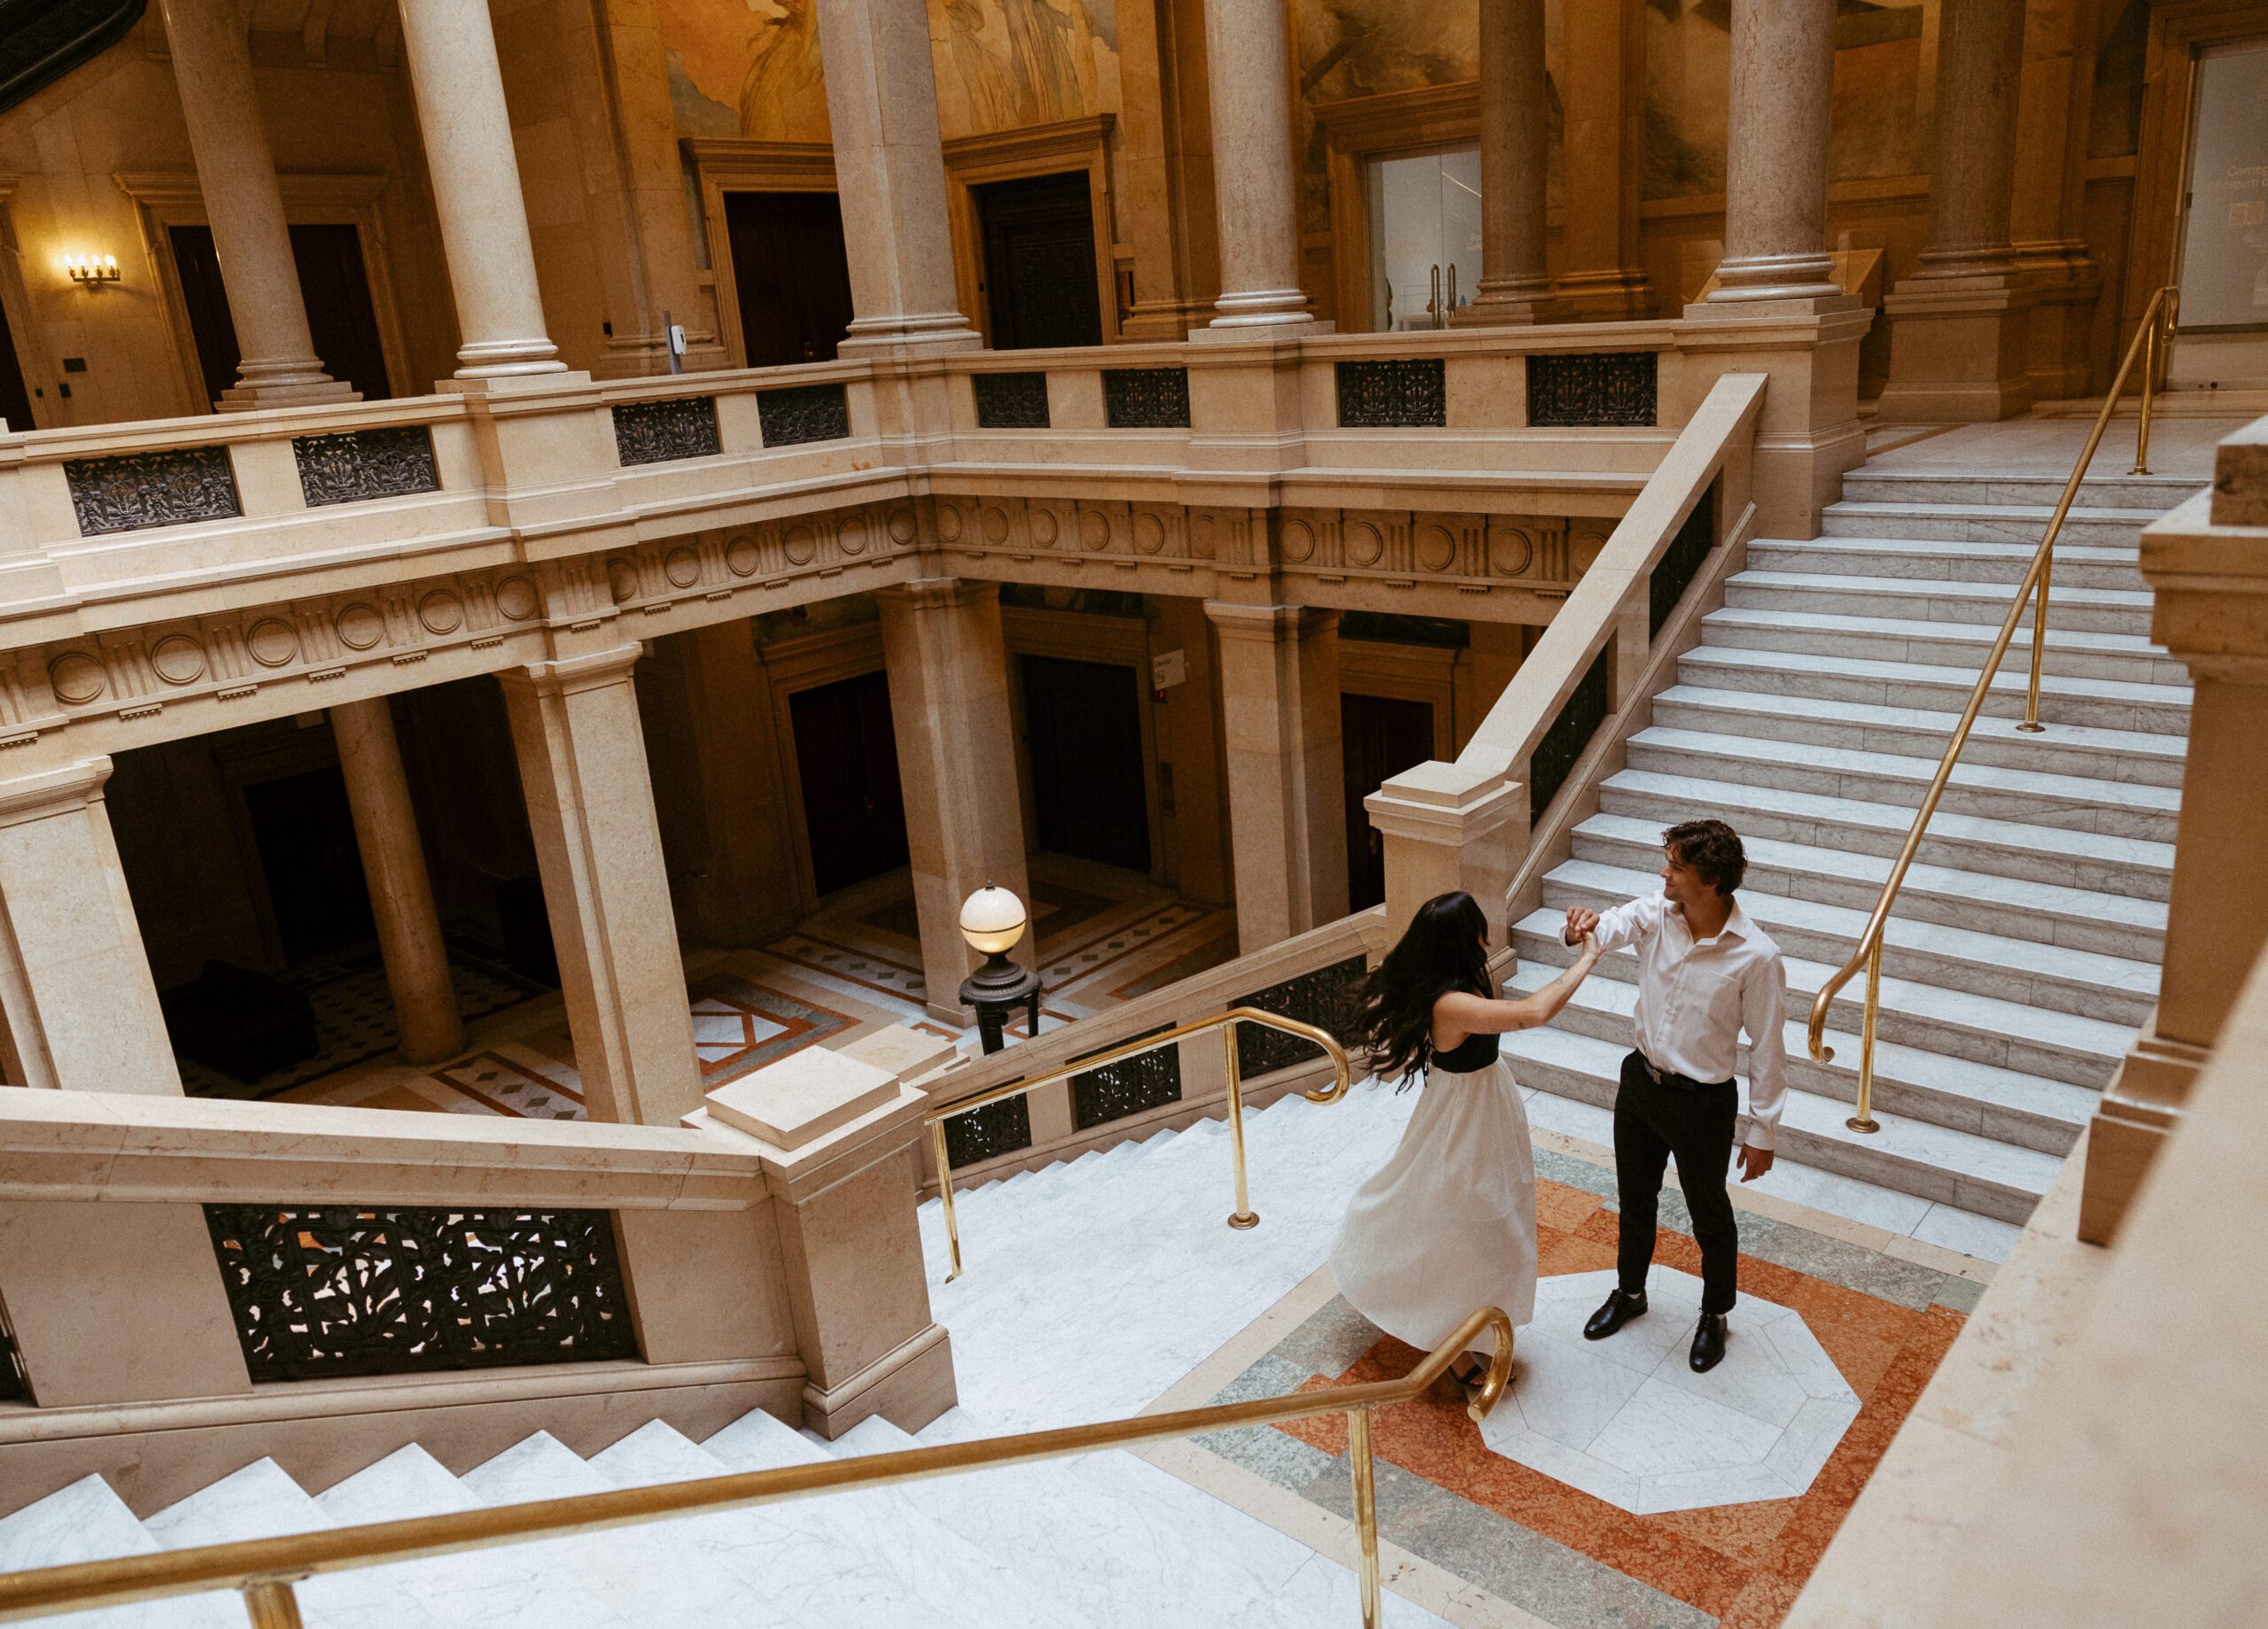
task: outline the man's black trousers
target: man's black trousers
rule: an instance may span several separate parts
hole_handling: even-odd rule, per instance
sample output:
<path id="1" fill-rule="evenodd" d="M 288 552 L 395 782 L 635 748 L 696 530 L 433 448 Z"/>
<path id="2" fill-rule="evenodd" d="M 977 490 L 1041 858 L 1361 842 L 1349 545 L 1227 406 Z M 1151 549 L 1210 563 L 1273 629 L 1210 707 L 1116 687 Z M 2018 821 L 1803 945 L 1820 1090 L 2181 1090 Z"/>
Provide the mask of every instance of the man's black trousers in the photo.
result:
<path id="1" fill-rule="evenodd" d="M 1618 1261 L 1619 1286 L 1627 1295 L 1643 1292 L 1654 1250 L 1658 1197 L 1667 1160 L 1674 1156 L 1704 1265 L 1703 1312 L 1724 1315 L 1735 1306 L 1738 1235 L 1726 1183 L 1737 1119 L 1738 1092 L 1735 1081 L 1700 1084 L 1666 1071 L 1657 1082 L 1641 1054 L 1634 1051 L 1624 1059 L 1614 1111 L 1613 1135 L 1620 1208 Z"/>

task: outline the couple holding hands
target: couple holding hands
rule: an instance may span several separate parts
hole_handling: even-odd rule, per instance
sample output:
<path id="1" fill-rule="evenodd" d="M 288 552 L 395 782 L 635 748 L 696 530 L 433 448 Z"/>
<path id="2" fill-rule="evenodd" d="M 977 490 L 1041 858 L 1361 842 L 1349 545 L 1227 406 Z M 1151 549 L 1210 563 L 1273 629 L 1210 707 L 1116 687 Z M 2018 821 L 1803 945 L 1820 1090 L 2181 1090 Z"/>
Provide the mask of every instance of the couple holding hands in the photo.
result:
<path id="1" fill-rule="evenodd" d="M 1518 1088 L 1499 1052 L 1500 1035 L 1550 1022 L 1606 951 L 1628 946 L 1639 960 L 1634 1049 L 1623 1061 L 1612 1118 L 1619 1209 L 1618 1286 L 1584 1325 L 1585 1338 L 1603 1340 L 1647 1312 L 1646 1277 L 1654 1251 L 1658 1200 L 1667 1160 L 1674 1156 L 1704 1263 L 1704 1297 L 1689 1361 L 1697 1373 L 1722 1361 L 1736 1288 L 1737 1235 L 1727 1184 L 1739 1106 L 1734 1065 L 1742 1032 L 1749 1041 L 1751 1129 L 1737 1155 L 1744 1182 L 1768 1171 L 1783 1100 L 1785 977 L 1781 950 L 1742 911 L 1735 896 L 1746 865 L 1739 836 L 1724 822 L 1704 818 L 1666 830 L 1661 892 L 1602 912 L 1570 908 L 1563 935 L 1581 952 L 1572 967 L 1542 990 L 1513 1001 L 1496 997 L 1487 974 L 1487 918 L 1469 893 L 1430 899 L 1363 986 L 1355 1036 L 1379 1078 L 1425 1088 L 1392 1159 L 1354 1195 L 1330 1259 L 1348 1302 L 1384 1331 L 1422 1350 L 1441 1341 L 1479 1306 L 1499 1306 L 1517 1327 L 1533 1319 L 1537 1268 L 1535 1187 L 1528 1124 Z M 1464 1354 L 1456 1372 L 1469 1388 L 1486 1374 L 1486 1354 Z"/>

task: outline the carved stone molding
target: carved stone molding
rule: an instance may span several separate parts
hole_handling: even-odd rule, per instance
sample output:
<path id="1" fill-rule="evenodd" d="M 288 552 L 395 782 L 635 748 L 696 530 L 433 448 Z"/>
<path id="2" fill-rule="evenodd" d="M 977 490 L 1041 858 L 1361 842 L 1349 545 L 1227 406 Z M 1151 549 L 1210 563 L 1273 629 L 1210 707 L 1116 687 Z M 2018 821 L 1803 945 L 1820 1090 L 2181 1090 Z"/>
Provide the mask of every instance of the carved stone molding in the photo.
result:
<path id="1" fill-rule="evenodd" d="M 1526 358 L 1527 420 L 1533 427 L 1653 426 L 1657 422 L 1657 353 L 1650 351 L 1595 353 L 1537 353 Z"/>
<path id="2" fill-rule="evenodd" d="M 423 425 L 373 429 L 293 438 L 292 445 L 304 500 L 310 508 L 439 491 L 440 484 L 430 429 Z"/>
<path id="3" fill-rule="evenodd" d="M 767 448 L 847 438 L 850 434 L 846 390 L 839 382 L 758 392 L 757 402 L 762 443 Z"/>
<path id="4" fill-rule="evenodd" d="M 64 469 L 81 535 L 90 536 L 240 516 L 242 510 L 229 455 L 225 446 L 201 446 L 65 462 Z"/>
<path id="5" fill-rule="evenodd" d="M 721 451 L 714 397 L 711 395 L 615 404 L 612 415 L 619 462 L 624 467 L 718 455 Z"/>

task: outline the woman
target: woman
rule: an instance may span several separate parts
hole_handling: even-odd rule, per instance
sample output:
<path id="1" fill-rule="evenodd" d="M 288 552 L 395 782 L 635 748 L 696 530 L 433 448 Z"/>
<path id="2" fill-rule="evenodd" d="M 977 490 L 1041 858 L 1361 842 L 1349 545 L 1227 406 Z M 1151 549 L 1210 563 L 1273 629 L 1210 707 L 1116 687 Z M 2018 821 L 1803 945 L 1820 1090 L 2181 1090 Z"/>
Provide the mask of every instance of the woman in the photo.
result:
<path id="1" fill-rule="evenodd" d="M 1542 990 L 1516 1001 L 1495 999 L 1487 970 L 1487 920 L 1471 895 L 1456 891 L 1428 901 L 1363 987 L 1356 1034 L 1379 1078 L 1426 1085 L 1393 1156 L 1354 1196 L 1330 1258 L 1340 1288 L 1350 1304 L 1382 1330 L 1421 1350 L 1436 1345 L 1480 1306 L 1499 1306 L 1516 1327 L 1532 1318 L 1537 1267 L 1534 1177 L 1527 1119 L 1515 1082 L 1499 1055 L 1499 1035 L 1550 1022 L 1581 985 L 1600 956 L 1595 937 L 1586 937 L 1574 966 Z M 1486 1376 L 1487 1357 L 1468 1351 L 1452 1370 L 1469 1389 Z"/>

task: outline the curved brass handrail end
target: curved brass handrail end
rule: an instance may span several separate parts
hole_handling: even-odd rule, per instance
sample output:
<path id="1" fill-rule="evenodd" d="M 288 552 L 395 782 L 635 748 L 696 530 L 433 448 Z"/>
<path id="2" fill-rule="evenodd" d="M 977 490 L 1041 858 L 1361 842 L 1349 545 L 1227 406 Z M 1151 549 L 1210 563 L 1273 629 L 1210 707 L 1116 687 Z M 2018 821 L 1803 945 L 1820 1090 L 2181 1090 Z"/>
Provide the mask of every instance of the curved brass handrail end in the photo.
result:
<path id="1" fill-rule="evenodd" d="M 1510 1386 L 1516 1332 L 1506 1314 L 1499 1308 L 1487 1308 L 1488 1326 L 1497 1338 L 1487 1376 L 1479 1395 L 1467 1403 L 1467 1413 L 1476 1424 L 1484 1423 Z"/>

